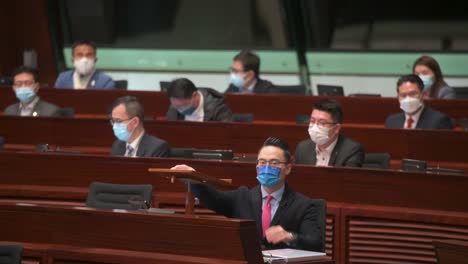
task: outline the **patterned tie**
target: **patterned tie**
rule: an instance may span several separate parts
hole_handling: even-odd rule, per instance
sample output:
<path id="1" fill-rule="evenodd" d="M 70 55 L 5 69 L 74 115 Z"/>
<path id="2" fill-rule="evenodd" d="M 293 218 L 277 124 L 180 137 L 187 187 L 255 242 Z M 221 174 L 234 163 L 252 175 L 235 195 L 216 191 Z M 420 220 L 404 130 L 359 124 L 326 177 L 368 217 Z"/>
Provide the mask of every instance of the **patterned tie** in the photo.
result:
<path id="1" fill-rule="evenodd" d="M 270 200 L 271 202 L 272 196 L 270 195 L 268 195 L 262 213 L 262 220 L 263 236 L 265 236 L 265 231 L 269 228 L 271 219 L 271 205 Z"/>
<path id="2" fill-rule="evenodd" d="M 413 128 L 412 127 L 412 125 L 414 121 L 412 117 L 410 115 L 407 121 L 407 125 L 406 128 L 409 129 Z"/>
<path id="3" fill-rule="evenodd" d="M 127 145 L 127 152 L 126 156 L 128 157 L 132 157 L 134 150 L 134 149 L 131 145 Z"/>

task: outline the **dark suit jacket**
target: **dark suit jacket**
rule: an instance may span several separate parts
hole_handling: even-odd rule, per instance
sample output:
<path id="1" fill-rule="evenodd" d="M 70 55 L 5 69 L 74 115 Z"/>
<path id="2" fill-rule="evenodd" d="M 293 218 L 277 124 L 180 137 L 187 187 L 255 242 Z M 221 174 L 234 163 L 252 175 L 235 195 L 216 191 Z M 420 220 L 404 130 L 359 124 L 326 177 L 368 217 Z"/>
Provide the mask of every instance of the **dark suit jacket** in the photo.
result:
<path id="1" fill-rule="evenodd" d="M 274 85 L 269 81 L 258 78 L 256 83 L 253 89 L 253 93 L 269 93 L 272 87 L 273 89 Z M 239 92 L 239 88 L 235 86 L 232 84 L 231 83 L 227 89 L 226 89 L 225 93 L 237 93 Z"/>
<path id="2" fill-rule="evenodd" d="M 362 167 L 364 160 L 364 150 L 362 145 L 342 135 L 339 134 L 337 143 L 334 148 L 331 155 L 328 166 Z M 295 163 L 300 164 L 309 164 L 316 165 L 316 144 L 310 139 L 299 142 L 296 148 L 295 157 Z"/>
<path id="3" fill-rule="evenodd" d="M 150 135 L 145 132 L 138 147 L 136 155 L 138 157 L 165 157 L 169 156 L 169 147 L 166 141 Z M 118 156 L 124 156 L 126 151 L 126 142 L 117 140 L 112 145 L 111 155 Z"/>
<path id="4" fill-rule="evenodd" d="M 232 112 L 225 103 L 223 95 L 217 91 L 213 89 L 209 88 L 197 88 L 202 94 L 204 98 L 204 106 L 203 104 L 204 112 L 204 121 L 216 121 L 227 122 L 232 121 Z M 174 107 L 170 106 L 166 115 L 167 120 L 183 120 L 185 119 L 184 115 L 180 114 Z"/>
<path id="5" fill-rule="evenodd" d="M 418 129 L 453 129 L 454 127 L 452 120 L 446 115 L 428 106 L 424 106 L 416 127 Z M 405 120 L 405 115 L 402 111 L 401 113 L 395 114 L 388 116 L 385 122 L 385 127 L 392 128 L 403 128 Z"/>
<path id="6" fill-rule="evenodd" d="M 325 234 L 321 233 L 318 222 L 318 211 L 311 199 L 299 193 L 294 192 L 286 185 L 283 195 L 278 208 L 271 222 L 271 226 L 278 225 L 282 226 L 286 231 L 297 233 L 297 240 L 289 245 L 282 243 L 274 245 L 269 243 L 263 238 L 261 217 L 262 213 L 262 201 L 260 185 L 250 189 L 243 187 L 236 190 L 225 192 L 219 191 L 208 185 L 202 184 L 192 184 L 191 189 L 195 196 L 198 197 L 204 206 L 218 213 L 230 218 L 251 219 L 256 221 L 257 229 L 257 234 L 264 247 L 269 249 L 286 247 L 316 251 L 324 251 L 324 246 L 322 238 Z"/>
<path id="7" fill-rule="evenodd" d="M 60 116 L 60 109 L 59 107 L 55 105 L 39 99 L 32 112 L 36 112 L 38 117 L 39 116 L 52 117 L 56 116 Z M 20 114 L 20 103 L 16 103 L 5 108 L 4 113 L 6 115 L 12 115 L 19 116 Z"/>

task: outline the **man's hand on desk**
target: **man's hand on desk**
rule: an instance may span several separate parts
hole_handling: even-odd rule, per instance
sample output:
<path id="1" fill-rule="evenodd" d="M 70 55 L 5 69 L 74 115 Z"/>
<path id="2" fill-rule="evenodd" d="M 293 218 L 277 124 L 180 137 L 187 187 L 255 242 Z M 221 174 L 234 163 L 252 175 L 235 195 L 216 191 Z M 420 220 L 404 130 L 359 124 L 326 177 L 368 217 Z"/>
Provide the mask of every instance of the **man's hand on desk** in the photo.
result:
<path id="1" fill-rule="evenodd" d="M 265 235 L 268 242 L 275 244 L 283 242 L 283 243 L 287 243 L 292 242 L 295 238 L 295 237 L 292 233 L 285 230 L 280 226 L 278 224 L 277 226 L 273 226 L 269 228 L 265 231 Z"/>
<path id="2" fill-rule="evenodd" d="M 177 165 L 171 168 L 171 170 L 188 170 L 195 171 L 195 169 L 187 165 L 183 164 L 179 165 Z"/>

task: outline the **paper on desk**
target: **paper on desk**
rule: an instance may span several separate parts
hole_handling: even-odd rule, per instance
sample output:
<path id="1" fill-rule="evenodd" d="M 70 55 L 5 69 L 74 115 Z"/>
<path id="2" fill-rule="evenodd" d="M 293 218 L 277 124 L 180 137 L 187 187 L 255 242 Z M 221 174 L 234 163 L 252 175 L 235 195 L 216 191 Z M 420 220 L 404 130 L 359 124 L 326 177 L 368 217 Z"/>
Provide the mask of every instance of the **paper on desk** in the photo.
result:
<path id="1" fill-rule="evenodd" d="M 318 252 L 301 250 L 286 248 L 285 249 L 267 250 L 262 251 L 263 257 L 267 259 L 270 258 L 275 259 L 279 258 L 288 260 L 288 262 L 299 261 L 308 260 L 312 260 L 320 256 L 324 256 L 327 255 L 323 252 Z"/>

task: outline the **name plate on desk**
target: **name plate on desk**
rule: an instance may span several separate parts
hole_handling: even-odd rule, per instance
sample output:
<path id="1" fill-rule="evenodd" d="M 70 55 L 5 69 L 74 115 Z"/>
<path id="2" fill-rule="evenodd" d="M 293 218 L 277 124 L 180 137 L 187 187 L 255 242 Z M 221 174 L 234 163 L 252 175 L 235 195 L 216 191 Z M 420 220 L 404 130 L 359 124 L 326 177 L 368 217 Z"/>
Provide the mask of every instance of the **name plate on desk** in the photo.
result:
<path id="1" fill-rule="evenodd" d="M 308 251 L 286 248 L 285 249 L 267 250 L 262 251 L 263 256 L 265 263 L 290 263 L 307 261 L 311 260 L 315 260 L 326 255 L 325 253 L 321 252 Z"/>

